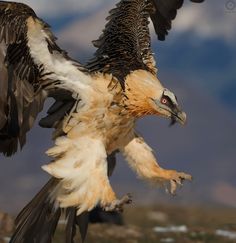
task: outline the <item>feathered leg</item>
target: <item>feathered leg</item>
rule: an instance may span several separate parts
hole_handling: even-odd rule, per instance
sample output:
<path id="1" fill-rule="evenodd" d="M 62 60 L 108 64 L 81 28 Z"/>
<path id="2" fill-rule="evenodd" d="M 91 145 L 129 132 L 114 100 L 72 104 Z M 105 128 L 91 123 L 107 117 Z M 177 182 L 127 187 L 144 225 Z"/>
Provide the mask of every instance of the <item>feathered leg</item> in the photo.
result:
<path id="1" fill-rule="evenodd" d="M 74 238 L 76 234 L 76 226 L 78 225 L 80 232 L 82 242 L 84 242 L 87 234 L 87 231 L 89 222 L 94 222 L 101 221 L 100 216 L 101 214 L 106 215 L 102 218 L 107 218 L 111 221 L 113 221 L 109 218 L 113 217 L 120 225 L 122 223 L 122 219 L 119 216 L 117 212 L 104 212 L 103 208 L 98 207 L 96 208 L 90 212 L 85 212 L 78 216 L 76 214 L 76 208 L 68 208 L 66 211 L 67 220 L 66 233 L 66 243 L 74 243 Z M 112 174 L 115 168 L 116 164 L 116 155 L 115 157 L 116 152 L 113 153 L 107 157 L 108 167 L 108 176 L 110 177 Z"/>
<path id="2" fill-rule="evenodd" d="M 61 179 L 57 187 L 51 195 L 51 199 L 57 201 L 60 208 L 77 207 L 77 216 L 86 211 L 90 211 L 98 205 L 104 208 L 110 205 L 117 200 L 114 192 L 110 184 L 107 173 L 108 169 L 106 151 L 103 142 L 97 139 L 87 137 L 75 138 L 61 137 L 56 140 L 56 145 L 46 153 L 54 158 L 53 162 L 47 165 L 43 166 L 43 169 L 56 178 Z"/>
<path id="3" fill-rule="evenodd" d="M 180 186 L 184 180 L 191 180 L 192 178 L 191 176 L 182 172 L 178 172 L 174 170 L 166 170 L 160 167 L 157 162 L 154 155 L 153 156 L 152 150 L 145 142 L 141 137 L 134 137 L 125 147 L 121 149 L 122 152 L 126 158 L 131 168 L 135 170 L 140 177 L 145 179 L 153 183 L 158 184 L 167 185 L 165 184 L 170 183 L 170 188 L 169 190 L 171 194 L 174 194 L 178 186 Z"/>

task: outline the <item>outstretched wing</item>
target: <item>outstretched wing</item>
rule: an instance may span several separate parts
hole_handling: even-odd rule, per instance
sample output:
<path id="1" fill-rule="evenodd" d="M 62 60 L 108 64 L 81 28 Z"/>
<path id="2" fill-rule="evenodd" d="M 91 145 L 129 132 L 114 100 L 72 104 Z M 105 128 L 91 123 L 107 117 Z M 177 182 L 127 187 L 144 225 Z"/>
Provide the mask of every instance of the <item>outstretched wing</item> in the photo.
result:
<path id="1" fill-rule="evenodd" d="M 94 46 L 98 48 L 93 58 L 87 65 L 88 69 L 92 72 L 100 71 L 104 72 L 111 73 L 118 79 L 124 88 L 124 78 L 131 72 L 138 69 L 143 69 L 155 74 L 157 71 L 152 51 L 151 50 L 151 43 L 149 29 L 149 17 L 150 17 L 155 27 L 156 33 L 159 39 L 164 40 L 168 30 L 171 28 L 171 21 L 175 18 L 177 11 L 182 5 L 184 0 L 122 0 L 117 4 L 116 8 L 110 11 L 110 16 L 107 18 L 108 22 L 106 25 L 105 29 L 99 39 L 93 42 Z M 190 0 L 193 2 L 201 2 L 205 0 Z"/>
<path id="2" fill-rule="evenodd" d="M 183 4 L 184 0 L 150 0 L 153 6 L 153 12 L 149 13 L 154 26 L 156 34 L 157 34 L 159 40 L 165 40 L 165 38 L 171 28 L 172 20 L 174 20 L 177 14 L 177 10 L 181 8 Z M 200 3 L 204 1 L 205 0 L 190 0 L 191 2 Z"/>
<path id="3" fill-rule="evenodd" d="M 149 22 L 148 17 L 149 17 L 149 13 L 152 9 L 152 4 L 144 0 L 121 0 L 116 6 L 116 8 L 110 11 L 110 16 L 107 18 L 108 22 L 105 27 L 105 29 L 99 39 L 93 42 L 94 46 L 98 48 L 93 59 L 86 65 L 91 72 L 100 71 L 107 73 L 112 73 L 120 82 L 123 87 L 124 85 L 124 78 L 132 71 L 138 69 L 145 69 L 153 73 L 156 73 L 155 63 L 152 54 L 150 47 L 150 35 L 148 26 Z"/>
<path id="4" fill-rule="evenodd" d="M 0 99 L 0 151 L 6 155 L 9 156 L 17 151 L 18 145 L 22 147 L 25 143 L 26 132 L 32 127 L 38 113 L 42 110 L 44 101 L 47 96 L 56 96 L 58 100 L 57 94 L 63 83 L 63 89 L 66 89 L 66 84 L 67 78 L 72 80 L 83 76 L 84 69 L 76 62 L 69 58 L 67 54 L 59 48 L 55 41 L 55 38 L 51 32 L 49 26 L 45 22 L 38 18 L 33 10 L 25 4 L 0 1 L 0 88 L 1 92 Z M 62 91 L 61 98 L 64 96 Z"/>

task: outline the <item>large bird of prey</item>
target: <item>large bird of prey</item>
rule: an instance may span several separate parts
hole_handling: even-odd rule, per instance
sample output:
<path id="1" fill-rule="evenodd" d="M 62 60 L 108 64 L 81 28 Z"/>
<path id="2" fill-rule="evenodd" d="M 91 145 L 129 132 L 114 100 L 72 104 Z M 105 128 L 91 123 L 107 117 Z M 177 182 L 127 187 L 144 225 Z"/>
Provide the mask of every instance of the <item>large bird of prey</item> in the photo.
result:
<path id="1" fill-rule="evenodd" d="M 114 157 L 116 152 L 122 152 L 130 166 L 140 177 L 158 185 L 165 185 L 170 183 L 170 192 L 175 193 L 177 186 L 182 184 L 183 180 L 190 180 L 191 176 L 185 173 L 161 168 L 153 155 L 152 150 L 135 131 L 135 123 L 137 119 L 146 115 L 156 115 L 171 119 L 172 123 L 178 122 L 184 124 L 187 116 L 179 107 L 176 96 L 161 84 L 157 77 L 157 70 L 150 44 L 149 17 L 153 23 L 158 39 L 164 40 L 178 9 L 182 6 L 184 0 L 121 0 L 111 12 L 103 33 L 94 44 L 97 49 L 92 59 L 85 66 L 72 59 L 56 44 L 56 39 L 50 30 L 49 25 L 39 18 L 31 8 L 24 4 L 12 2 L 0 1 L 0 87 L 1 91 L 0 102 L 0 152 L 7 156 L 14 154 L 18 147 L 22 148 L 26 141 L 26 133 L 31 129 L 38 113 L 42 110 L 44 102 L 47 97 L 53 97 L 55 102 L 48 111 L 48 116 L 39 122 L 42 127 L 56 128 L 53 135 L 55 145 L 46 152 L 52 158 L 51 162 L 42 168 L 53 177 L 36 196 L 22 211 L 16 219 L 16 229 L 10 243 L 50 243 L 63 208 L 67 217 L 66 242 L 73 242 L 75 231 L 75 224 L 79 225 L 83 237 L 86 230 L 83 218 L 85 214 L 97 206 L 107 211 L 121 210 L 123 205 L 130 202 L 130 196 L 126 195 L 118 200 L 109 182 L 109 177 L 114 167 Z M 204 0 L 190 0 L 194 2 L 201 2 Z"/>

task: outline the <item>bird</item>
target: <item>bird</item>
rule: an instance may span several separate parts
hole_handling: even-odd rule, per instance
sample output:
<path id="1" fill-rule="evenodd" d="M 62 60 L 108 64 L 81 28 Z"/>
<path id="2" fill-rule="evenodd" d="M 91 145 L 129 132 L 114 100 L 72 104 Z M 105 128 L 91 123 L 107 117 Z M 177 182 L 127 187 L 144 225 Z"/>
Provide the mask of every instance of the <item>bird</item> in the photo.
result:
<path id="1" fill-rule="evenodd" d="M 72 243 L 78 226 L 84 242 L 88 225 L 88 213 L 98 206 L 105 211 L 122 211 L 124 206 L 132 201 L 130 193 L 118 199 L 109 180 L 116 165 L 116 153 L 122 153 L 131 168 L 137 173 L 138 177 L 154 184 L 168 189 L 171 194 L 175 194 L 177 188 L 184 182 L 193 178 L 187 173 L 164 169 L 159 164 L 151 148 L 135 130 L 136 120 L 147 115 L 154 115 L 169 119 L 172 125 L 177 122 L 184 125 L 186 121 L 186 114 L 179 106 L 176 95 L 160 82 L 154 56 L 151 47 L 151 38 L 149 24 L 151 20 L 158 39 L 162 41 L 166 38 L 178 11 L 182 7 L 184 0 L 120 0 L 109 13 L 106 25 L 100 37 L 93 44 L 97 50 L 85 65 L 71 58 L 68 53 L 59 47 L 49 25 L 35 14 L 33 9 L 26 4 L 0 0 L 0 85 L 1 89 L 0 104 L 0 152 L 6 156 L 11 156 L 25 145 L 27 132 L 33 127 L 37 115 L 43 108 L 45 100 L 50 96 L 55 101 L 48 111 L 46 117 L 40 120 L 39 125 L 45 128 L 54 128 L 52 136 L 54 145 L 45 152 L 52 160 L 41 168 L 52 177 L 25 208 L 20 212 L 15 221 L 16 228 L 11 238 L 10 243 L 51 243 L 60 217 L 63 213 L 67 220 L 65 242 Z M 200 3 L 205 0 L 190 0 L 191 2 Z"/>

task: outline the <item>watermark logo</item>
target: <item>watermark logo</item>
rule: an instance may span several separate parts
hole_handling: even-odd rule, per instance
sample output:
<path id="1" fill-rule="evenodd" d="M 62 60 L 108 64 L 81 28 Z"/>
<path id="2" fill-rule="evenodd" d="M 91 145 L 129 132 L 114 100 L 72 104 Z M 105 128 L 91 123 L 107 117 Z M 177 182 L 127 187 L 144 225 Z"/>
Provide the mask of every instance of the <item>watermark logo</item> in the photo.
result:
<path id="1" fill-rule="evenodd" d="M 227 12 L 236 12 L 236 0 L 227 0 L 225 3 L 225 8 Z"/>

